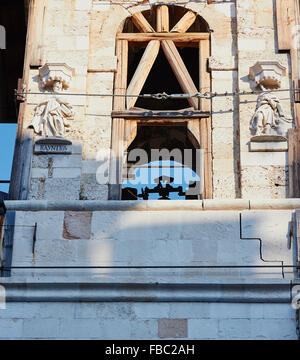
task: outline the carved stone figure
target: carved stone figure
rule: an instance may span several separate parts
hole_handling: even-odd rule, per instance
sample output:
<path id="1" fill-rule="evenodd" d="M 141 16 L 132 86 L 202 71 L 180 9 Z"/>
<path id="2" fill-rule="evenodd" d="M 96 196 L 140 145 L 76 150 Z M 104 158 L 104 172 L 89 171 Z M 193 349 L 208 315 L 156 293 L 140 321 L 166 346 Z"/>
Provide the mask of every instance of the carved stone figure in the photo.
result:
<path id="1" fill-rule="evenodd" d="M 292 122 L 292 118 L 284 115 L 279 99 L 273 94 L 269 93 L 264 93 L 258 97 L 256 111 L 251 120 L 250 129 L 255 136 L 285 136 L 286 132 L 285 125 Z"/>
<path id="2" fill-rule="evenodd" d="M 69 119 L 71 121 L 74 117 L 74 112 L 71 105 L 63 99 L 63 96 L 56 95 L 62 90 L 62 81 L 53 81 L 53 91 L 54 95 L 49 98 L 45 101 L 36 107 L 34 117 L 30 126 L 34 129 L 35 133 L 47 137 L 64 137 L 65 132 L 70 125 Z"/>
<path id="3" fill-rule="evenodd" d="M 52 92 L 52 95 L 47 96 L 46 100 L 36 107 L 34 117 L 29 127 L 33 128 L 36 134 L 46 137 L 64 137 L 66 132 L 70 126 L 70 122 L 68 122 L 74 118 L 74 112 L 71 105 L 66 101 L 64 96 L 59 95 L 63 89 L 67 89 L 69 86 L 73 71 L 67 64 L 57 63 L 48 63 L 39 69 L 39 75 L 41 79 L 43 88 L 44 88 Z"/>

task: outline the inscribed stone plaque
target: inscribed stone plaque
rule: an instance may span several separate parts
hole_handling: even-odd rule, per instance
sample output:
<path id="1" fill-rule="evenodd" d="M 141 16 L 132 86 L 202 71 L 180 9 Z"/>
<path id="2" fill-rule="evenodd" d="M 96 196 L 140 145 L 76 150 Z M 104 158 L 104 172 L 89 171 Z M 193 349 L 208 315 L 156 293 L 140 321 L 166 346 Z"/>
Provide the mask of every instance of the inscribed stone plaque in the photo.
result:
<path id="1" fill-rule="evenodd" d="M 34 148 L 34 153 L 37 154 L 72 154 L 72 142 L 68 140 L 60 138 L 44 138 L 37 141 L 36 142 Z"/>
<path id="2" fill-rule="evenodd" d="M 270 152 L 281 152 L 288 151 L 288 145 L 287 140 L 285 137 L 276 135 L 258 135 L 260 136 L 255 136 L 251 138 L 250 143 L 250 151 L 253 152 L 263 152 L 261 151 Z"/>

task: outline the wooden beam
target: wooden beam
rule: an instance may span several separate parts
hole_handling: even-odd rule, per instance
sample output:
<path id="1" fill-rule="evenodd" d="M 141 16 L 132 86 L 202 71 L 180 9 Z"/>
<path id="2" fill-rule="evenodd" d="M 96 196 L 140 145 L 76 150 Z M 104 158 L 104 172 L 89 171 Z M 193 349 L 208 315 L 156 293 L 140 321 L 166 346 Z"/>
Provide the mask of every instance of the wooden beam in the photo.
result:
<path id="1" fill-rule="evenodd" d="M 196 15 L 194 12 L 190 11 L 188 11 L 181 19 L 172 29 L 171 32 L 183 33 L 187 31 L 194 22 L 196 19 Z"/>
<path id="2" fill-rule="evenodd" d="M 300 260 L 300 210 L 296 210 L 295 212 L 295 216 L 296 224 L 295 223 L 296 233 L 294 239 L 296 240 L 296 244 L 295 248 L 297 249 L 297 262 L 299 266 Z M 299 313 L 298 316 L 300 322 L 300 312 L 298 309 Z M 299 268 L 298 270 L 298 276 L 299 274 Z"/>
<path id="3" fill-rule="evenodd" d="M 116 55 L 118 59 L 117 70 L 115 78 L 115 82 L 114 93 L 116 95 L 126 95 L 127 79 L 128 56 L 128 42 L 125 40 L 119 40 L 116 44 Z M 116 96 L 118 97 L 114 97 L 114 107 L 113 105 L 114 110 L 124 110 L 126 106 L 126 98 L 121 96 Z"/>
<path id="4" fill-rule="evenodd" d="M 149 23 L 146 19 L 141 12 L 138 12 L 134 14 L 133 13 L 132 18 L 134 23 L 138 29 L 142 32 L 151 33 L 151 32 L 155 32 L 151 25 Z"/>
<path id="5" fill-rule="evenodd" d="M 204 192 L 203 196 L 208 199 L 212 198 L 213 194 L 212 175 L 212 171 L 211 132 L 211 117 L 210 117 L 200 122 L 200 141 L 201 147 L 204 151 Z M 211 87 L 210 74 L 207 70 L 207 62 L 210 55 L 210 45 L 209 40 L 204 40 L 199 42 L 199 89 L 202 93 L 206 92 L 211 91 Z M 201 99 L 200 103 L 200 107 L 201 111 L 211 111 L 211 100 L 207 99 Z"/>
<path id="6" fill-rule="evenodd" d="M 169 32 L 169 10 L 167 5 L 157 6 L 157 14 L 156 18 L 157 22 L 157 31 L 160 32 Z"/>
<path id="7" fill-rule="evenodd" d="M 276 0 L 276 13 L 277 23 L 278 45 L 278 50 L 290 50 L 292 47 L 292 31 L 295 24 L 295 13 L 294 0 Z"/>
<path id="8" fill-rule="evenodd" d="M 293 86 L 298 87 L 300 76 L 299 72 L 300 68 L 298 64 L 300 57 L 297 41 L 293 42 L 293 36 L 297 35 L 292 33 L 296 30 L 300 23 L 299 12 L 299 0 L 290 0 L 284 1 L 280 0 L 276 0 L 277 20 L 278 46 L 279 50 L 290 50 Z M 295 129 L 290 129 L 288 132 L 288 150 L 289 172 L 289 197 L 300 197 L 300 117 L 300 103 L 294 102 L 295 125 Z M 295 97 L 296 102 L 298 99 L 298 93 Z"/>
<path id="9" fill-rule="evenodd" d="M 124 149 L 128 149 L 128 148 L 132 142 L 135 138 L 137 134 L 137 121 L 134 121 L 129 120 L 125 121 L 125 130 L 124 145 Z"/>
<path id="10" fill-rule="evenodd" d="M 120 118 L 112 123 L 111 151 L 109 179 L 109 199 L 114 200 L 120 200 L 121 198 L 122 171 L 124 147 L 124 118 Z M 116 42 L 116 55 L 118 59 L 117 70 L 115 78 L 115 84 L 114 93 L 117 95 L 126 95 L 127 81 L 128 55 L 128 42 L 124 40 Z M 126 98 L 122 96 L 115 97 L 113 106 L 114 110 L 121 110 L 125 109 L 126 103 Z"/>
<path id="11" fill-rule="evenodd" d="M 196 119 L 191 119 L 191 120 L 187 122 L 187 128 L 193 136 L 189 136 L 189 137 L 195 148 L 199 148 L 200 146 L 201 141 L 200 134 L 200 124 L 202 120 Z"/>
<path id="12" fill-rule="evenodd" d="M 203 40 L 199 42 L 199 92 L 202 93 L 209 92 L 211 88 L 210 79 L 210 74 L 208 71 L 207 63 L 210 55 L 210 44 L 209 40 Z M 210 103 L 211 103 L 209 99 L 201 99 L 200 102 L 200 109 L 204 111 L 209 111 L 210 109 Z"/>
<path id="13" fill-rule="evenodd" d="M 158 54 L 160 46 L 160 42 L 156 40 L 152 40 L 154 41 L 150 41 L 146 48 L 138 66 L 128 87 L 127 91 L 127 95 L 139 95 L 154 63 Z M 134 106 L 137 99 L 137 97 L 131 97 L 127 99 L 127 110 Z"/>
<path id="14" fill-rule="evenodd" d="M 298 146 L 297 129 L 289 129 L 288 132 L 288 159 L 289 181 L 289 198 L 293 198 L 297 197 L 297 193 L 296 188 L 294 185 L 295 182 L 298 177 L 297 172 L 297 157 L 298 159 L 297 152 Z"/>
<path id="15" fill-rule="evenodd" d="M 182 118 L 183 119 L 206 118 L 210 116 L 210 113 L 208 112 L 189 110 L 166 110 L 168 111 L 158 110 L 155 111 L 151 110 L 130 110 L 128 111 L 112 111 L 112 117 L 115 118 L 136 119 L 143 118 L 170 119 Z"/>
<path id="16" fill-rule="evenodd" d="M 117 36 L 117 40 L 127 40 L 131 42 L 142 42 L 154 40 L 172 40 L 175 42 L 197 42 L 201 40 L 208 40 L 210 35 L 207 33 L 174 33 L 176 32 L 170 33 L 161 33 L 155 32 L 157 33 L 119 33 Z"/>
<path id="17" fill-rule="evenodd" d="M 186 124 L 189 120 L 190 119 L 182 118 L 163 119 L 155 119 L 157 118 L 150 119 L 146 118 L 142 118 L 138 120 L 138 124 L 139 123 L 143 124 L 143 126 L 154 126 L 152 125 L 159 126 L 173 125 L 176 124 L 176 126 L 186 126 Z"/>
<path id="18" fill-rule="evenodd" d="M 178 51 L 173 41 L 167 40 L 162 41 L 162 48 L 173 71 L 184 93 L 191 94 L 196 94 L 198 91 Z M 195 108 L 193 109 L 198 109 L 198 98 L 187 98 L 189 104 Z"/>

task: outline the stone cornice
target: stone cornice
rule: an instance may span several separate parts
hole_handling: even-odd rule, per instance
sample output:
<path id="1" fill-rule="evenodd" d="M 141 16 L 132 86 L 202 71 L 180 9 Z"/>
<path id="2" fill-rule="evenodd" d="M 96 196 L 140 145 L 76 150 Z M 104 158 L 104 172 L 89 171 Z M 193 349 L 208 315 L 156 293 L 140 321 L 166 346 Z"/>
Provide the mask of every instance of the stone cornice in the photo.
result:
<path id="1" fill-rule="evenodd" d="M 89 282 L 45 282 L 41 281 L 25 282 L 19 282 L 10 278 L 5 278 L 1 279 L 6 291 L 6 302 L 59 302 L 100 301 L 123 302 L 133 301 L 144 302 L 198 302 L 267 303 L 291 303 L 292 296 L 291 291 L 292 284 L 289 280 L 283 281 L 270 281 L 270 280 L 246 283 L 244 282 L 230 282 L 176 283 L 139 283 Z"/>
<path id="2" fill-rule="evenodd" d="M 227 210 L 289 210 L 300 209 L 300 198 L 292 199 L 269 199 L 257 200 L 237 199 L 219 200 L 215 199 L 207 200 L 175 200 L 171 201 L 167 200 L 131 201 L 105 201 L 91 200 L 57 201 L 35 200 L 9 200 L 5 202 L 7 210 L 18 211 L 172 211 L 180 211 Z"/>

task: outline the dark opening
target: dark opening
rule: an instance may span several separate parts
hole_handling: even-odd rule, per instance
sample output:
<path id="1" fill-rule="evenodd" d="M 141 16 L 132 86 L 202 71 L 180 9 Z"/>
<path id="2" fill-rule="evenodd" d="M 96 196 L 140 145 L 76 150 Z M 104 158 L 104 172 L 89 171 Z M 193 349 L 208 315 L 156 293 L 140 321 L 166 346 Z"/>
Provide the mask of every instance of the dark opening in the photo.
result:
<path id="1" fill-rule="evenodd" d="M 162 49 L 160 49 L 159 53 L 146 81 L 141 91 L 141 94 L 152 94 L 165 92 L 168 94 L 181 94 L 183 92 L 167 59 Z M 143 98 L 138 98 L 134 107 L 156 110 L 177 110 L 191 107 L 186 99 L 172 99 L 162 100 Z M 177 48 L 197 88 L 199 85 L 199 52 L 198 48 L 186 47 L 181 48 Z M 128 64 L 128 84 L 129 84 L 144 52 L 145 48 L 129 47 Z"/>
<path id="2" fill-rule="evenodd" d="M 0 50 L 0 123 L 13 123 L 17 122 L 17 110 L 15 102 L 14 91 L 17 87 L 19 78 L 22 78 L 23 74 L 24 59 L 26 36 L 26 30 L 27 26 L 26 21 L 26 12 L 24 2 L 24 0 L 1 0 L 0 5 L 0 25 L 4 26 L 6 34 L 6 49 Z"/>
<path id="3" fill-rule="evenodd" d="M 189 199 L 198 199 L 200 195 L 189 195 L 184 192 L 196 185 L 195 181 L 178 183 L 176 175 L 180 171 L 187 171 L 191 173 L 197 174 L 197 162 L 199 159 L 196 155 L 196 148 L 192 142 L 185 122 L 177 125 L 173 124 L 169 126 L 161 125 L 138 125 L 137 136 L 128 148 L 128 154 L 135 149 L 143 149 L 147 154 L 147 158 L 143 162 L 139 157 L 134 161 L 130 161 L 127 156 L 127 165 L 129 169 L 143 180 L 143 183 L 133 186 L 130 182 L 130 178 L 123 183 L 122 200 L 135 200 L 141 198 L 146 188 L 153 189 L 157 186 L 153 182 L 154 179 L 157 185 L 160 177 L 162 181 L 167 181 L 169 190 L 171 189 L 172 198 L 180 196 Z M 152 149 L 160 150 L 165 149 L 171 151 L 175 149 L 182 155 L 178 158 L 167 155 L 166 157 L 153 158 Z M 166 177 L 164 170 L 155 170 L 152 174 L 148 169 L 155 163 L 154 168 L 161 167 L 165 169 L 169 176 Z M 191 162 L 187 161 L 185 150 L 190 148 Z M 179 169 L 185 165 L 190 165 L 184 167 L 184 170 Z M 138 173 L 135 171 L 143 171 L 143 173 Z M 178 189 L 182 186 L 182 192 Z M 161 195 L 157 194 L 158 199 Z M 168 181 L 167 177 L 171 178 Z"/>
<path id="4" fill-rule="evenodd" d="M 164 54 L 162 49 L 160 49 L 158 56 L 142 89 L 140 94 L 156 94 L 154 93 L 181 94 L 183 92 Z M 198 43 L 176 43 L 177 48 L 191 76 L 196 87 L 199 87 L 199 54 Z M 155 110 L 177 110 L 191 107 L 186 99 L 171 99 L 163 100 L 138 98 L 134 107 Z M 141 43 L 129 42 L 128 65 L 128 84 L 129 84 L 142 57 L 147 43 Z M 169 16 L 170 30 L 175 26 L 188 10 L 182 7 L 181 6 L 169 6 Z M 201 16 L 197 15 L 196 20 L 186 32 L 209 32 L 209 28 L 207 23 Z M 141 12 L 155 31 L 156 28 L 156 13 L 157 7 L 153 6 L 150 10 Z M 122 32 L 129 33 L 135 33 L 140 32 L 133 22 L 130 16 L 125 22 Z"/>

